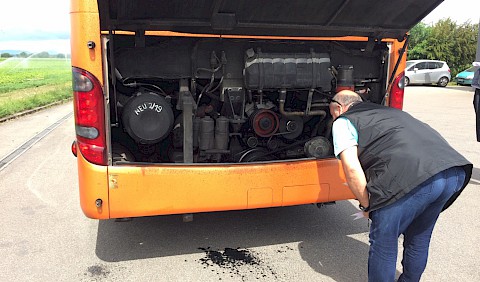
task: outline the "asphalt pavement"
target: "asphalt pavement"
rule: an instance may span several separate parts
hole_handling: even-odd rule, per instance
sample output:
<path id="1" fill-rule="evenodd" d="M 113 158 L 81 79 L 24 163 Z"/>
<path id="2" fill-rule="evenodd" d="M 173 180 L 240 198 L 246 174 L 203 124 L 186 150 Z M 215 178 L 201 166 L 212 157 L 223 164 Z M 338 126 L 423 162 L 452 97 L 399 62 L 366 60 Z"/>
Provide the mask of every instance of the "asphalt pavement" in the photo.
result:
<path id="1" fill-rule="evenodd" d="M 112 220 L 99 221 L 86 218 L 79 208 L 76 160 L 69 151 L 74 135 L 73 117 L 71 116 L 0 172 L 0 226 L 0 281 L 353 281 L 366 281 L 368 248 L 368 222 L 363 219 L 353 221 L 351 215 L 358 211 L 356 201 L 345 201 L 319 209 L 314 205 L 252 210 L 195 214 L 193 222 L 183 223 L 181 215 L 138 218 L 123 222 Z M 433 235 L 428 266 L 422 280 L 427 282 L 480 281 L 480 226 L 477 213 L 480 208 L 480 168 L 480 144 L 476 142 L 471 90 L 456 86 L 444 88 L 436 87 L 410 86 L 406 88 L 404 109 L 436 129 L 447 139 L 449 143 L 475 164 L 473 179 L 455 204 L 441 215 Z M 66 115 L 71 111 L 71 104 L 66 104 L 0 124 L 0 158 Z M 401 239 L 397 271 L 401 271 Z"/>

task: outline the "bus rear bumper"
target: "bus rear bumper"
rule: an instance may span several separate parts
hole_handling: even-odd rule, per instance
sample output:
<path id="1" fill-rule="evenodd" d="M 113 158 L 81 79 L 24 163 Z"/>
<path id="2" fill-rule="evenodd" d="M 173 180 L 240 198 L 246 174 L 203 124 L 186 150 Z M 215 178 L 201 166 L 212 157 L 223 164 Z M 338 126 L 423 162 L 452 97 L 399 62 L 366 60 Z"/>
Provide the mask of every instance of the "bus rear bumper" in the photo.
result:
<path id="1" fill-rule="evenodd" d="M 309 160 L 275 163 L 219 165 L 158 165 L 154 166 L 132 165 L 125 165 L 104 167 L 90 164 L 79 153 L 80 198 L 82 209 L 87 217 L 100 219 L 148 216 L 248 209 L 275 207 L 328 202 L 350 199 L 354 197 L 346 185 L 342 167 L 337 159 Z"/>

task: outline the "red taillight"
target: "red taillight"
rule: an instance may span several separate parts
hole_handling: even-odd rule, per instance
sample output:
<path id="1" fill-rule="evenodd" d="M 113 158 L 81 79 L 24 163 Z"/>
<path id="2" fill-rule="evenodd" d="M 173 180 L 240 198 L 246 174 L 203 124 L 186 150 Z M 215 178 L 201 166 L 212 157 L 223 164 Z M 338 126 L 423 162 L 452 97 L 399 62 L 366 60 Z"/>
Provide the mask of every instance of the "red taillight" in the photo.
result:
<path id="1" fill-rule="evenodd" d="M 90 162 L 101 165 L 107 165 L 105 130 L 104 98 L 102 89 L 98 80 L 90 73 L 81 69 L 72 67 L 73 80 L 72 78 L 74 100 L 75 124 L 77 138 L 77 142 L 76 146 L 83 156 Z"/>
<path id="2" fill-rule="evenodd" d="M 102 165 L 106 165 L 105 148 L 106 147 L 102 147 L 85 143 L 79 140 L 78 139 L 77 143 L 77 145 L 80 151 L 85 158 L 86 159 L 91 162 L 97 164 Z"/>
<path id="3" fill-rule="evenodd" d="M 71 147 L 72 154 L 76 157 L 77 157 L 77 145 L 76 141 L 73 141 Z"/>
<path id="4" fill-rule="evenodd" d="M 402 110 L 403 109 L 404 91 L 405 85 L 405 81 L 404 72 L 401 72 L 395 79 L 392 85 L 390 90 L 389 101 L 389 106 L 395 108 Z"/>

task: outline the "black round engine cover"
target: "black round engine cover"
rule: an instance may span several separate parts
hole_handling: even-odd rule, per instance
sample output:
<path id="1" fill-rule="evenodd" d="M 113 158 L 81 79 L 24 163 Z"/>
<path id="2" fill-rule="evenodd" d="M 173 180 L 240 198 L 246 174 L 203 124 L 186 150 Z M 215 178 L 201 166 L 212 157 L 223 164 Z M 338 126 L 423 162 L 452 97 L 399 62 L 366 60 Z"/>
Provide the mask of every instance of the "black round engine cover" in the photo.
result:
<path id="1" fill-rule="evenodd" d="M 143 92 L 138 95 L 131 98 L 126 104 L 122 113 L 122 120 L 125 131 L 136 141 L 143 144 L 154 144 L 164 139 L 170 132 L 173 126 L 174 116 L 171 106 L 163 97 L 151 92 Z"/>

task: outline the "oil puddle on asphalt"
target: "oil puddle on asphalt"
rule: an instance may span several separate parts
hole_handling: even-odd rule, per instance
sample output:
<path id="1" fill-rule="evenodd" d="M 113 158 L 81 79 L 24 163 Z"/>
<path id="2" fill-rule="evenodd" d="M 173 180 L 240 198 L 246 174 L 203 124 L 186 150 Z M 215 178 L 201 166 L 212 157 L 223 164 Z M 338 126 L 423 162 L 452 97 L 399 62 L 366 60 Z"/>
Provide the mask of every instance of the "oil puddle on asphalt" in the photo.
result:
<path id="1" fill-rule="evenodd" d="M 219 266 L 229 268 L 242 265 L 259 265 L 259 260 L 251 254 L 248 250 L 244 249 L 237 249 L 227 248 L 223 251 L 216 251 L 212 250 L 203 248 L 198 248 L 206 252 L 206 258 L 201 259 L 202 263 L 209 266 L 215 264 Z"/>
<path id="2" fill-rule="evenodd" d="M 88 267 L 87 269 L 80 278 L 79 281 L 87 281 L 91 282 L 93 281 L 97 282 L 104 281 L 125 281 L 123 275 L 125 271 L 125 267 L 120 266 L 112 264 L 107 265 L 101 264 L 97 264 Z"/>
<path id="3" fill-rule="evenodd" d="M 213 250 L 209 247 L 205 248 L 198 248 L 205 252 L 205 257 L 199 260 L 204 267 L 205 268 L 211 268 L 214 272 L 216 267 L 217 274 L 230 274 L 231 277 L 238 276 L 244 281 L 253 279 L 252 278 L 260 279 L 271 278 L 278 279 L 277 274 L 271 267 L 267 265 L 253 252 L 247 249 L 235 248 L 237 249 L 229 248 L 225 248 L 223 251 L 219 250 Z M 220 277 L 219 280 L 223 280 Z"/>
<path id="4" fill-rule="evenodd" d="M 84 275 L 96 280 L 99 280 L 106 279 L 110 273 L 110 272 L 105 266 L 101 265 L 94 265 L 89 267 L 88 267 L 87 271 Z"/>

